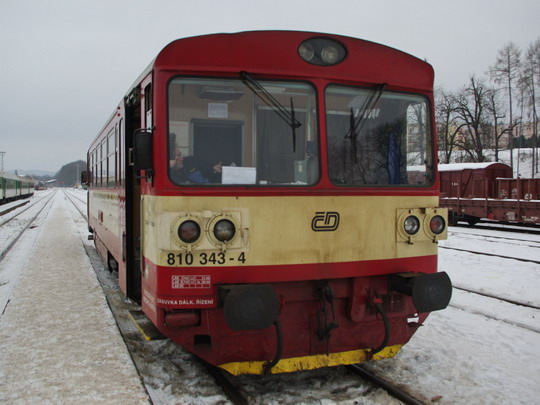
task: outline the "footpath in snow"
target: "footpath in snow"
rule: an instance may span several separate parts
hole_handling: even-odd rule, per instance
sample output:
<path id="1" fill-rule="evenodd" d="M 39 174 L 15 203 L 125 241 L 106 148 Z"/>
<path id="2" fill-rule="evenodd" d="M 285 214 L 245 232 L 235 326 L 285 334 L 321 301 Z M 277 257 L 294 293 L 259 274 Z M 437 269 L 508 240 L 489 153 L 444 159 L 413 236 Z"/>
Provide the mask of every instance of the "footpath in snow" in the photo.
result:
<path id="1" fill-rule="evenodd" d="M 0 403 L 91 403 L 148 404 L 149 399 L 105 300 L 104 295 L 80 240 L 74 236 L 78 234 L 62 193 L 57 193 L 55 200 L 4 314 L 0 318 Z"/>

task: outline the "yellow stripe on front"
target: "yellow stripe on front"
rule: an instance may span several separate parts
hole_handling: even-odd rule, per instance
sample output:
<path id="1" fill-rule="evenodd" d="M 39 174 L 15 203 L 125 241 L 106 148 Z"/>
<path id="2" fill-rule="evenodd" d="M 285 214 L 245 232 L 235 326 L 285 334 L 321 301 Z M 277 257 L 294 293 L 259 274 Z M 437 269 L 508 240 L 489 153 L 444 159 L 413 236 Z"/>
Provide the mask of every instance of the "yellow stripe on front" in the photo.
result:
<path id="1" fill-rule="evenodd" d="M 369 350 L 362 349 L 358 350 L 336 353 L 331 353 L 328 355 L 319 355 L 289 358 L 280 360 L 271 370 L 272 374 L 295 372 L 295 371 L 316 369 L 319 368 L 362 363 L 370 359 Z M 249 374 L 264 374 L 265 367 L 268 362 L 264 361 L 254 361 L 250 362 L 236 362 L 219 365 L 219 367 L 234 375 Z M 396 355 L 403 345 L 393 345 L 385 348 L 372 357 L 373 361 L 385 358 L 391 358 Z"/>
<path id="2" fill-rule="evenodd" d="M 193 267 L 197 266 L 199 252 L 221 251 L 225 253 L 221 261 L 233 266 L 289 265 L 311 263 L 333 263 L 369 260 L 384 260 L 437 254 L 437 245 L 421 229 L 413 243 L 397 240 L 397 216 L 400 209 L 438 207 L 438 197 L 324 196 L 227 197 L 143 196 L 143 247 L 145 257 L 158 265 L 168 266 L 168 258 L 190 249 L 196 258 Z M 238 236 L 232 244 L 224 249 L 211 244 L 209 236 L 212 231 L 209 227 L 216 216 L 222 214 L 230 215 L 236 222 Z M 180 245 L 176 234 L 180 221 L 194 217 L 199 221 L 203 235 L 200 242 L 187 248 Z M 245 261 L 236 260 L 241 252 L 245 252 Z M 334 225 L 335 229 L 323 230 L 325 226 Z M 323 229 L 313 229 L 314 225 Z"/>

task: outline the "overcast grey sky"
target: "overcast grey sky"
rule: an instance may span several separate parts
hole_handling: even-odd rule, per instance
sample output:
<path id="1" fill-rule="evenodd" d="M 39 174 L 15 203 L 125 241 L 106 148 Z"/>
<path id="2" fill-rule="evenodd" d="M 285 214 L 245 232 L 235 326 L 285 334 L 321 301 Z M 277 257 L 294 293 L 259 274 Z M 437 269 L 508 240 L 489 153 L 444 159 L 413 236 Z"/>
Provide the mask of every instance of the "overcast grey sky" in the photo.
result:
<path id="1" fill-rule="evenodd" d="M 134 80 L 165 45 L 177 38 L 210 33 L 270 29 L 304 30 L 333 33 L 365 39 L 391 46 L 426 60 L 434 66 L 437 84 L 453 90 L 465 84 L 471 74 L 482 75 L 495 60 L 498 50 L 511 40 L 523 49 L 540 36 L 540 0 L 370 0 L 264 0 L 189 0 L 0 0 L 0 151 L 5 151 L 4 170 L 45 170 L 55 172 L 64 164 L 78 159 L 85 160 L 87 148 Z"/>

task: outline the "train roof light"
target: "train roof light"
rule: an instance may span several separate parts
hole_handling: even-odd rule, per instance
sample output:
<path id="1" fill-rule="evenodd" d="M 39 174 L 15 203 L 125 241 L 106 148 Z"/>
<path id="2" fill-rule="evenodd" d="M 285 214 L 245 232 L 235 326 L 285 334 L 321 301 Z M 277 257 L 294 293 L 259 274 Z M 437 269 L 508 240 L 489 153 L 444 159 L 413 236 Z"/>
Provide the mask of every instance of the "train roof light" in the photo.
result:
<path id="1" fill-rule="evenodd" d="M 329 66 L 337 64 L 341 62 L 346 58 L 347 54 L 345 47 L 338 42 L 332 39 L 319 37 L 317 38 L 311 38 L 301 43 L 298 49 L 299 56 L 308 63 L 320 66 Z"/>
<path id="2" fill-rule="evenodd" d="M 321 59 L 326 63 L 330 65 L 335 64 L 339 59 L 339 50 L 332 46 L 327 46 L 322 50 L 321 55 Z"/>
<path id="3" fill-rule="evenodd" d="M 315 54 L 312 46 L 308 43 L 305 42 L 300 45 L 298 51 L 301 58 L 308 62 L 311 61 Z"/>

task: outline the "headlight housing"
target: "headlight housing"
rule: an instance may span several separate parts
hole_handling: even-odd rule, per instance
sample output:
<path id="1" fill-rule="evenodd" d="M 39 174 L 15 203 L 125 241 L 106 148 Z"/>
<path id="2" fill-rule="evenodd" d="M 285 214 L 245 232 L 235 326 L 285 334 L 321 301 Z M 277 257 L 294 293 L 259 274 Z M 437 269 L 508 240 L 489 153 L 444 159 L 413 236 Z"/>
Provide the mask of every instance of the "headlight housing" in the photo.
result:
<path id="1" fill-rule="evenodd" d="M 228 219 L 222 219 L 217 221 L 214 225 L 213 230 L 214 237 L 220 242 L 225 243 L 229 242 L 233 240 L 236 233 L 236 228 L 233 222 Z"/>
<path id="2" fill-rule="evenodd" d="M 438 235 L 442 234 L 446 228 L 446 222 L 444 218 L 440 215 L 436 215 L 431 218 L 429 226 L 430 226 L 430 229 L 433 234 Z"/>
<path id="3" fill-rule="evenodd" d="M 417 217 L 413 215 L 409 215 L 405 220 L 403 224 L 404 229 L 407 234 L 412 236 L 413 235 L 417 234 L 420 228 L 420 221 Z"/>
<path id="4" fill-rule="evenodd" d="M 345 47 L 340 43 L 333 39 L 327 38 L 317 37 L 315 38 L 311 38 L 304 41 L 299 45 L 298 52 L 299 56 L 305 61 L 311 64 L 321 66 L 331 66 L 342 62 L 346 58 L 347 54 Z"/>
<path id="5" fill-rule="evenodd" d="M 186 220 L 180 224 L 177 231 L 179 239 L 183 242 L 189 244 L 196 242 L 199 238 L 201 234 L 201 229 L 199 225 L 196 221 L 192 220 Z"/>

